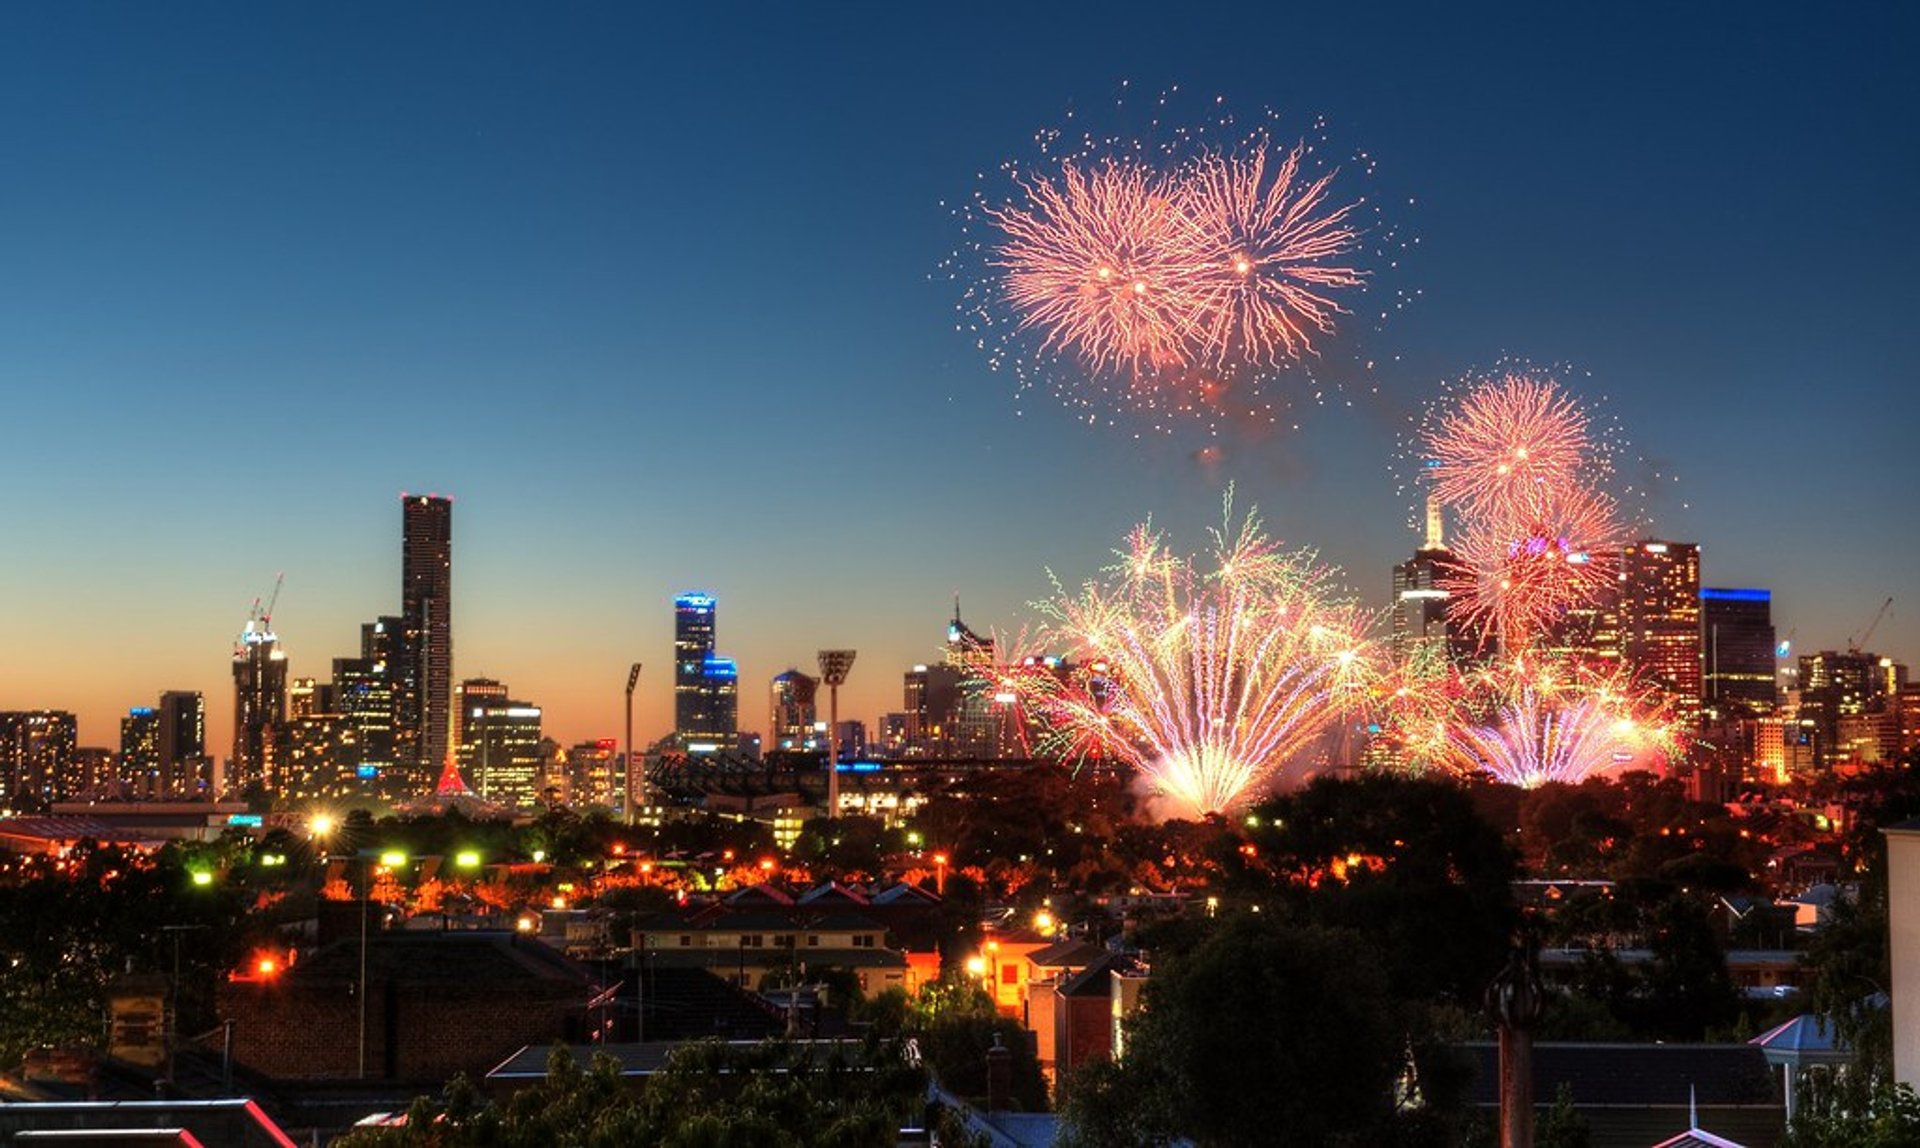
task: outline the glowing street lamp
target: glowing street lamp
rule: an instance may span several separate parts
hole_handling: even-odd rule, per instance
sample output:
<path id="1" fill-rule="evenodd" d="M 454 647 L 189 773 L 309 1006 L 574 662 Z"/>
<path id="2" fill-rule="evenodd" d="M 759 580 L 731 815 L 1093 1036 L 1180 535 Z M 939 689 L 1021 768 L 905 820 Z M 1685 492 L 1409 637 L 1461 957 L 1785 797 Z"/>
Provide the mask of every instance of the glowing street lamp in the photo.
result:
<path id="1" fill-rule="evenodd" d="M 945 852 L 938 852 L 933 855 L 932 859 L 936 869 L 936 890 L 938 895 L 944 897 L 944 887 L 949 857 Z"/>
<path id="2" fill-rule="evenodd" d="M 478 868 L 481 862 L 481 856 L 477 850 L 460 850 L 455 857 L 455 863 L 457 867 L 470 870 Z"/>

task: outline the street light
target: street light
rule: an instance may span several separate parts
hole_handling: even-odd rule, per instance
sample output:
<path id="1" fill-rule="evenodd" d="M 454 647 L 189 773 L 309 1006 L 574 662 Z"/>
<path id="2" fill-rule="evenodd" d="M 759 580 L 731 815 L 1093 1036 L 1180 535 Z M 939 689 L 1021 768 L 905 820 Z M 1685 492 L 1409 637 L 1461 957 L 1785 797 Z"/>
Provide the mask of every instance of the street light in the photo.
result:
<path id="1" fill-rule="evenodd" d="M 838 818 L 839 806 L 837 689 L 845 681 L 855 660 L 856 650 L 820 650 L 818 654 L 818 663 L 823 681 L 828 685 L 830 693 L 830 713 L 826 761 L 828 777 L 828 818 Z"/>
<path id="2" fill-rule="evenodd" d="M 370 891 L 373 862 L 377 859 L 383 868 L 392 869 L 405 865 L 408 859 L 404 851 L 390 850 L 378 853 L 364 849 L 357 854 L 339 859 L 356 859 L 360 861 L 362 873 L 361 891 L 358 1018 L 357 1078 L 366 1080 L 368 967 L 368 919 L 371 910 Z"/>

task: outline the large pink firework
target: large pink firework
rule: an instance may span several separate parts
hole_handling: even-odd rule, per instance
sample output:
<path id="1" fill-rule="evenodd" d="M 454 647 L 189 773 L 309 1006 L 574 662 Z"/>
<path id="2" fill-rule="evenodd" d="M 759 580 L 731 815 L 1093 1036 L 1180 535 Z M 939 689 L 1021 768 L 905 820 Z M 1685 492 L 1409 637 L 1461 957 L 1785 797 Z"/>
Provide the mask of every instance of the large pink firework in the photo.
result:
<path id="1" fill-rule="evenodd" d="M 1086 168 L 1074 163 L 1063 164 L 1057 178 L 1035 177 L 1022 182 L 1026 202 L 987 210 L 1005 236 L 992 261 L 1003 272 L 1005 296 L 1019 315 L 1019 329 L 1039 331 L 1043 353 L 1071 352 L 1092 372 L 1125 371 L 1137 377 L 1184 365 L 1196 308 L 1194 263 L 1186 242 L 1189 230 L 1177 182 L 1136 162 L 1109 161 Z"/>
<path id="2" fill-rule="evenodd" d="M 1374 273 L 1368 260 L 1386 260 L 1399 241 L 1391 228 L 1380 226 L 1366 200 L 1342 197 L 1340 173 L 1319 163 L 1315 143 L 1276 144 L 1272 125 L 1241 128 L 1227 115 L 1152 144 L 1118 135 L 1040 133 L 1041 158 L 1002 166 L 1011 183 L 1004 193 L 978 193 L 959 210 L 968 238 L 946 266 L 966 286 L 958 307 L 994 366 L 1012 369 L 1024 388 L 1044 379 L 1068 403 L 1087 408 L 1090 422 L 1123 410 L 1154 416 L 1160 430 L 1178 422 L 1273 421 L 1298 398 L 1323 402 L 1326 385 L 1270 396 L 1263 384 L 1292 369 L 1305 379 Z M 1363 175 L 1372 162 L 1354 158 Z"/>
<path id="3" fill-rule="evenodd" d="M 1532 515 L 1522 520 L 1493 516 L 1469 519 L 1454 547 L 1458 560 L 1439 587 L 1449 592 L 1449 619 L 1466 633 L 1479 633 L 1513 654 L 1535 643 L 1567 610 L 1596 604 L 1615 582 L 1624 535 L 1615 503 L 1607 495 L 1564 481 L 1554 487 L 1537 489 Z"/>
<path id="4" fill-rule="evenodd" d="M 1308 180 L 1301 176 L 1302 147 L 1276 154 L 1263 139 L 1236 155 L 1209 154 L 1196 163 L 1186 180 L 1186 209 L 1200 310 L 1195 351 L 1213 370 L 1226 370 L 1239 361 L 1276 366 L 1314 354 L 1314 340 L 1333 331 L 1335 315 L 1344 312 L 1334 293 L 1363 285 L 1365 275 L 1345 261 L 1360 241 L 1349 220 L 1354 205 L 1330 205 L 1331 172 Z"/>
<path id="5" fill-rule="evenodd" d="M 1606 459 L 1589 434 L 1589 419 L 1576 400 L 1551 379 L 1511 371 L 1472 386 L 1461 398 L 1434 409 L 1420 431 L 1420 444 L 1428 461 L 1427 476 L 1438 499 L 1467 518 L 1524 523 L 1539 514 L 1543 505 L 1563 498 L 1570 487 L 1587 485 L 1606 470 Z"/>

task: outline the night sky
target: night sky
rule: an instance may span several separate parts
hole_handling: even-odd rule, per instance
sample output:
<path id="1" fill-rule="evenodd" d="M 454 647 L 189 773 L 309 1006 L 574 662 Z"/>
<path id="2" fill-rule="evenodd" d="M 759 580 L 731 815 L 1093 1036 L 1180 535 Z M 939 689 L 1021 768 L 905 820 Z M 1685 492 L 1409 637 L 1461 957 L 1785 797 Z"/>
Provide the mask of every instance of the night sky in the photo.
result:
<path id="1" fill-rule="evenodd" d="M 1803 651 L 1842 645 L 1893 594 L 1872 646 L 1910 661 L 1920 657 L 1920 516 L 1915 477 L 1920 70 L 1912 5 L 1539 6 L 1055 5 L 100 5 L 8 5 L 0 18 L 0 707 L 77 710 L 83 745 L 116 745 L 118 715 L 172 687 L 208 693 L 211 751 L 226 756 L 233 696 L 227 656 L 251 601 L 286 572 L 275 623 L 298 676 L 356 652 L 358 622 L 399 610 L 400 491 L 455 495 L 455 672 L 496 677 L 548 711 L 547 733 L 564 741 L 617 734 L 627 663 L 642 660 L 641 734 L 670 724 L 671 596 L 696 587 L 719 595 L 719 649 L 741 661 L 743 728 L 764 729 L 767 678 L 831 645 L 859 649 L 842 715 L 899 708 L 901 671 L 936 656 L 955 592 L 975 629 L 1021 625 L 1052 571 L 1077 583 L 1146 515 L 1195 550 L 1229 480 L 1288 543 L 1314 547 L 1382 607 L 1391 565 L 1416 542 L 1390 458 L 1404 421 L 1445 379 L 1513 355 L 1555 364 L 1632 439 L 1631 477 L 1672 474 L 1648 508 L 1656 536 L 1701 542 L 1708 585 L 1771 587 L 1778 631 Z M 1226 435 L 1216 463 L 1193 460 L 1204 437 L 1087 425 L 1049 398 L 1022 398 L 955 327 L 955 287 L 937 273 L 960 233 L 948 207 L 1070 109 L 1109 108 L 1123 83 L 1278 111 L 1301 130 L 1320 116 L 1331 148 L 1377 160 L 1367 191 L 1410 237 L 1399 280 L 1419 301 L 1362 339 L 1372 380 L 1301 414 L 1298 432 Z"/>

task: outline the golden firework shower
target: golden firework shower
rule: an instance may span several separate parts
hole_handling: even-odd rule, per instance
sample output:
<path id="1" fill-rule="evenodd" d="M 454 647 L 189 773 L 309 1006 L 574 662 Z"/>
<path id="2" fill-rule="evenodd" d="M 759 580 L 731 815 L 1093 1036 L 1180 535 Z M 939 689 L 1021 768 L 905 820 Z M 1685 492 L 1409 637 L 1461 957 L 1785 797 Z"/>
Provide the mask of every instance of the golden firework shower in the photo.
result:
<path id="1" fill-rule="evenodd" d="M 1150 526 L 1138 527 L 1107 574 L 1040 606 L 1049 620 L 1036 639 L 1067 654 L 1055 673 L 1002 674 L 999 679 L 1044 731 L 1043 751 L 1114 759 L 1137 768 L 1183 814 L 1206 815 L 1224 812 L 1260 794 L 1273 773 L 1303 755 L 1344 712 L 1358 712 L 1376 671 L 1369 616 L 1331 590 L 1332 573 L 1308 553 L 1284 551 L 1266 536 L 1252 513 L 1236 524 L 1230 510 L 1205 563 L 1176 556 Z"/>

